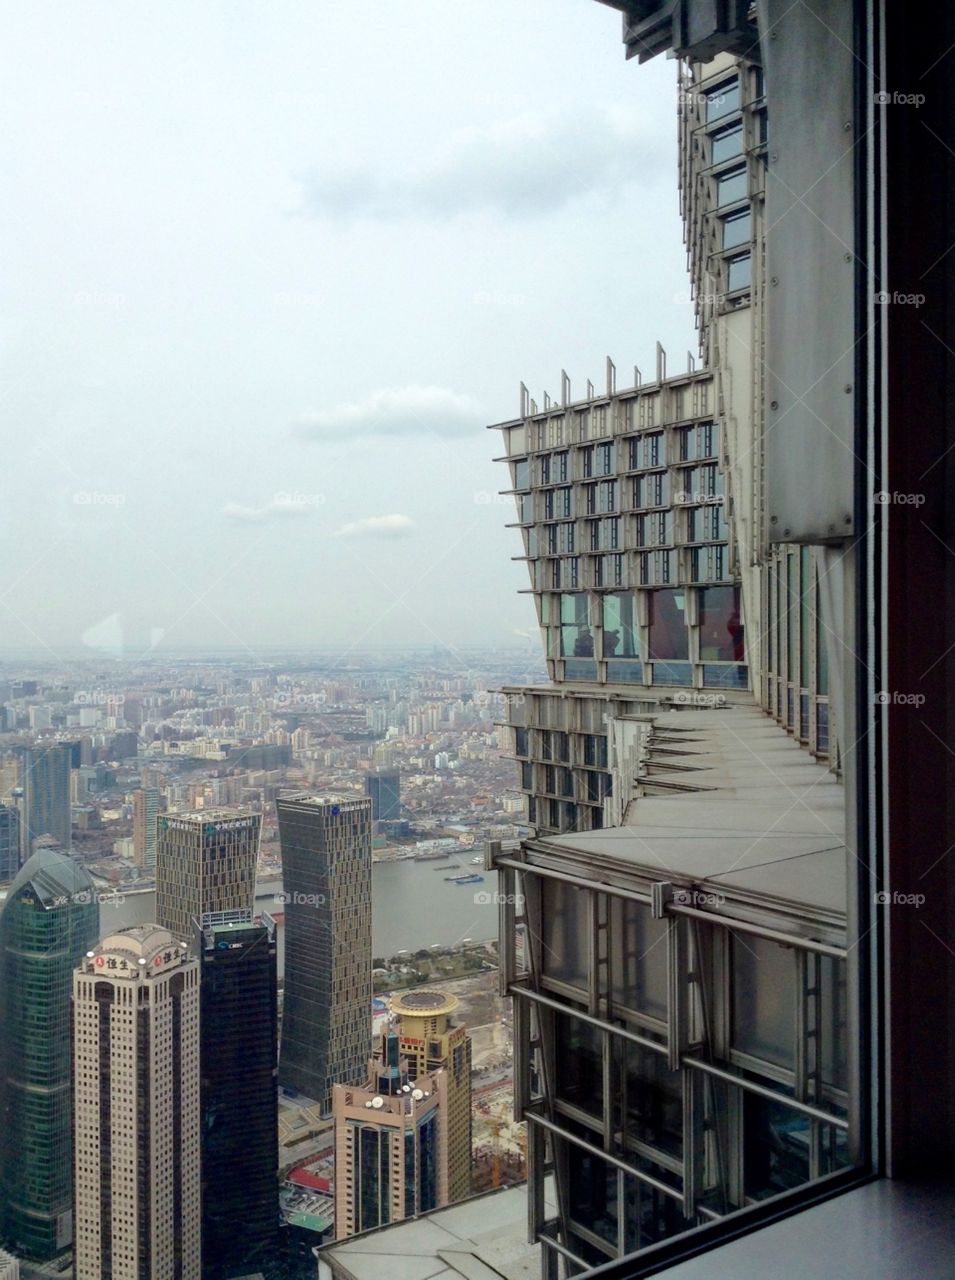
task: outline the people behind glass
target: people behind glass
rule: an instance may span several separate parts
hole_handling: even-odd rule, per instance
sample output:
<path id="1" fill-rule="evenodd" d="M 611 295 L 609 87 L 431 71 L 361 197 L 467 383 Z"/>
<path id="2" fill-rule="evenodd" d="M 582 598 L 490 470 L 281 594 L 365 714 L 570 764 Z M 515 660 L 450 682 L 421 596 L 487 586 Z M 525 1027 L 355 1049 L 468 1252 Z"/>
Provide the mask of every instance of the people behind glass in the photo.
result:
<path id="1" fill-rule="evenodd" d="M 620 639 L 620 633 L 615 630 L 604 630 L 603 635 L 603 655 L 605 658 L 615 656 Z"/>
<path id="2" fill-rule="evenodd" d="M 595 652 L 594 647 L 594 637 L 588 626 L 584 625 L 579 628 L 577 634 L 574 645 L 574 657 L 593 657 Z"/>

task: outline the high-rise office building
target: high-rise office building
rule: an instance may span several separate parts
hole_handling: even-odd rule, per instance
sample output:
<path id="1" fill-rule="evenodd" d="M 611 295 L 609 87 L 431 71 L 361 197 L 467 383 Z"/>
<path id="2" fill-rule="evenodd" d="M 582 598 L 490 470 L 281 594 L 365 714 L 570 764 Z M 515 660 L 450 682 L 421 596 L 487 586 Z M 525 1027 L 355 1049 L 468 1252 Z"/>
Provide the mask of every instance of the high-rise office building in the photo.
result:
<path id="1" fill-rule="evenodd" d="M 20 866 L 21 840 L 20 829 L 20 814 L 17 808 L 0 803 L 0 883 L 8 883 L 14 879 Z"/>
<path id="2" fill-rule="evenodd" d="M 73 1029 L 75 1130 L 74 1169 L 76 1235 L 75 1280 L 200 1280 L 201 1177 L 200 1172 L 199 962 L 188 955 L 187 945 L 159 926 L 145 924 L 107 936 L 87 953 L 73 978 L 74 1008 Z"/>
<path id="3" fill-rule="evenodd" d="M 706 368 L 669 378 L 659 350 L 655 382 L 618 391 L 610 362 L 605 392 L 536 405 L 522 389 L 520 418 L 501 425 L 552 685 L 511 691 L 509 723 L 534 836 L 517 851 L 491 846 L 500 881 L 501 991 L 514 997 L 516 1116 L 528 1122 L 528 1174 L 533 1232 L 544 1245 L 544 1275 L 567 1263 L 585 1270 L 847 1166 L 857 1145 L 849 1093 L 847 823 L 836 741 L 845 739 L 852 715 L 840 679 L 851 651 L 852 497 L 847 468 L 833 464 L 810 504 L 800 468 L 787 464 L 784 450 L 852 450 L 852 286 L 833 302 L 832 323 L 849 325 L 830 350 L 790 329 L 803 279 L 847 269 L 850 229 L 800 264 L 789 254 L 791 185 L 774 189 L 767 165 L 767 72 L 751 10 L 739 35 L 752 58 L 707 50 L 705 63 L 679 46 L 680 178 L 693 295 Z M 668 47 L 685 28 L 660 11 L 642 15 L 625 3 L 627 41 L 642 58 Z M 807 118 L 796 86 L 786 83 L 792 129 Z M 798 200 L 791 207 L 809 235 L 819 218 Z M 544 1209 L 544 1182 L 553 1173 L 558 1212 Z"/>
<path id="4" fill-rule="evenodd" d="M 372 821 L 394 821 L 400 818 L 400 772 L 396 769 L 381 769 L 366 774 L 365 785 L 366 795 L 372 800 Z"/>
<path id="5" fill-rule="evenodd" d="M 67 852 L 71 847 L 71 800 L 70 791 L 71 747 L 65 743 L 50 743 L 28 748 L 25 753 L 23 774 L 24 804 L 21 836 L 25 861 L 33 849 L 33 842 L 38 836 L 51 835 Z"/>
<path id="6" fill-rule="evenodd" d="M 0 919 L 0 1221 L 4 1243 L 26 1258 L 48 1260 L 67 1249 L 73 1238 L 70 1173 L 71 1154 L 70 997 L 73 970 L 98 934 L 98 908 L 90 875 L 66 853 L 52 848 L 41 848 L 29 858 L 10 885 Z"/>
<path id="7" fill-rule="evenodd" d="M 471 1190 L 471 1039 L 464 1024 L 452 1025 L 451 1017 L 459 1002 L 455 996 L 431 989 L 395 995 L 390 1002 L 391 1013 L 396 1018 L 400 1055 L 407 1060 L 409 1074 L 413 1080 L 443 1069 L 445 1075 L 448 1160 L 448 1197 L 451 1202 L 467 1197 Z"/>
<path id="8" fill-rule="evenodd" d="M 19 1260 L 15 1257 L 4 1250 L 0 1248 L 0 1280 L 19 1280 L 21 1273 Z"/>
<path id="9" fill-rule="evenodd" d="M 158 788 L 154 786 L 144 786 L 133 792 L 133 828 L 134 854 L 136 865 L 147 871 L 155 871 L 156 862 L 157 822 L 159 813 L 160 795 Z"/>
<path id="10" fill-rule="evenodd" d="M 365 1078 L 371 1043 L 372 959 L 371 878 L 371 801 L 364 799 L 295 793 L 276 800 L 282 855 L 285 921 L 285 982 L 278 1082 L 328 1107 L 333 1083 L 357 1084 Z"/>
<path id="11" fill-rule="evenodd" d="M 333 1106 L 335 1126 L 335 1232 L 338 1240 L 432 1210 L 448 1203 L 447 1077 L 443 1070 L 414 1077 L 408 1060 L 401 1055 L 397 1033 L 384 1032 L 377 1056 L 370 1060 L 364 1088 L 335 1084 Z"/>
<path id="12" fill-rule="evenodd" d="M 261 821 L 260 815 L 248 811 L 228 809 L 215 809 L 181 814 L 158 816 L 156 855 L 156 921 L 179 939 L 192 939 L 194 921 L 209 913 L 253 909 L 257 858 Z"/>
<path id="13" fill-rule="evenodd" d="M 204 1280 L 226 1280 L 259 1269 L 275 1255 L 278 1208 L 277 1158 L 278 1142 L 276 924 L 268 915 L 257 925 L 247 911 L 205 916 L 197 928 L 196 942 L 200 968 L 200 1076 L 202 1183 L 202 1272 Z"/>

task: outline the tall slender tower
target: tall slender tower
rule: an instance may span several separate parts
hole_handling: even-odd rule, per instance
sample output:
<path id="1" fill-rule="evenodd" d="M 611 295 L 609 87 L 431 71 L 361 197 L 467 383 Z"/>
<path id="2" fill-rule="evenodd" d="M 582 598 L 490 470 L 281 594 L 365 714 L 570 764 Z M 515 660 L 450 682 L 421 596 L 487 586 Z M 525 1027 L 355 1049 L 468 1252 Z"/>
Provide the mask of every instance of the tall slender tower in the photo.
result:
<path id="1" fill-rule="evenodd" d="M 87 952 L 73 978 L 74 1006 L 73 1035 L 75 1106 L 74 1178 L 76 1223 L 75 1280 L 200 1280 L 200 1156 L 199 963 L 188 956 L 186 944 L 155 924 L 118 931 Z"/>
<path id="2" fill-rule="evenodd" d="M 452 1025 L 450 1016 L 460 1003 L 455 996 L 438 991 L 426 990 L 399 994 L 391 999 L 391 1013 L 398 1018 L 398 1036 L 401 1055 L 408 1060 L 411 1077 L 416 1079 L 439 1070 L 445 1071 L 447 1084 L 448 1197 L 451 1202 L 467 1197 L 471 1190 L 471 1040 L 465 1025 Z"/>
<path id="3" fill-rule="evenodd" d="M 157 822 L 159 811 L 160 792 L 156 786 L 144 786 L 133 792 L 133 827 L 134 855 L 137 866 L 147 871 L 154 871 L 156 863 Z"/>
<path id="4" fill-rule="evenodd" d="M 357 1084 L 365 1079 L 371 1044 L 372 957 L 370 800 L 298 793 L 277 798 L 277 808 L 282 852 L 285 919 L 285 987 L 279 1069 L 279 1083 L 329 1107 L 333 1083 Z"/>
<path id="5" fill-rule="evenodd" d="M 400 772 L 396 769 L 379 769 L 366 775 L 365 782 L 366 793 L 372 802 L 372 821 L 392 821 L 400 818 Z"/>
<path id="6" fill-rule="evenodd" d="M 179 939 L 192 939 L 193 921 L 208 913 L 244 910 L 252 911 L 254 905 L 256 865 L 261 821 L 259 814 L 235 809 L 215 809 L 184 814 L 160 815 L 157 819 L 156 878 L 156 921 Z"/>
<path id="7" fill-rule="evenodd" d="M 16 877 L 20 864 L 20 815 L 16 808 L 0 803 L 0 883 L 8 883 Z"/>
<path id="8" fill-rule="evenodd" d="M 72 972 L 98 933 L 98 908 L 89 874 L 65 852 L 43 847 L 28 859 L 10 886 L 0 921 L 0 1138 L 0 1221 L 5 1244 L 27 1258 L 46 1261 L 67 1248 L 72 1240 L 71 1184 L 70 1000 Z"/>
<path id="9" fill-rule="evenodd" d="M 196 933 L 200 972 L 201 1042 L 202 1255 L 204 1280 L 223 1280 L 259 1269 L 274 1257 L 278 1208 L 277 1157 L 278 1146 L 276 937 L 274 920 L 265 915 L 261 924 L 254 924 L 248 911 L 203 916 Z"/>
<path id="10" fill-rule="evenodd" d="M 25 752 L 24 769 L 24 816 L 22 836 L 24 861 L 33 852 L 33 842 L 38 836 L 51 835 L 64 850 L 71 849 L 71 798 L 70 794 L 71 746 L 67 743 L 51 743 L 30 748 Z"/>

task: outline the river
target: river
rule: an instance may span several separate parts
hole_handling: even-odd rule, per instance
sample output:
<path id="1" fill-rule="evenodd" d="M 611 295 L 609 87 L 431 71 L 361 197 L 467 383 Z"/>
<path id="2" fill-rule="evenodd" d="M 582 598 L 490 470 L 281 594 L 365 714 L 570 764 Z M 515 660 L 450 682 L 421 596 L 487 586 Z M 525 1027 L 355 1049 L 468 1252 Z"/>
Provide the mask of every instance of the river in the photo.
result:
<path id="1" fill-rule="evenodd" d="M 389 958 L 404 949 L 410 952 L 433 945 L 452 946 L 467 938 L 477 942 L 497 938 L 498 915 L 494 899 L 498 874 L 468 865 L 473 854 L 466 854 L 463 858 L 420 862 L 408 860 L 373 863 L 372 887 L 373 907 L 373 956 Z M 155 895 L 153 891 L 117 894 L 115 899 L 100 902 L 100 936 L 117 929 L 152 921 Z M 269 882 L 267 888 L 260 886 L 256 898 L 256 911 L 283 911 L 275 896 L 282 886 Z M 464 872 L 484 875 L 483 883 L 459 885 L 445 881 L 445 876 Z M 278 925 L 278 974 L 284 971 L 284 928 Z"/>

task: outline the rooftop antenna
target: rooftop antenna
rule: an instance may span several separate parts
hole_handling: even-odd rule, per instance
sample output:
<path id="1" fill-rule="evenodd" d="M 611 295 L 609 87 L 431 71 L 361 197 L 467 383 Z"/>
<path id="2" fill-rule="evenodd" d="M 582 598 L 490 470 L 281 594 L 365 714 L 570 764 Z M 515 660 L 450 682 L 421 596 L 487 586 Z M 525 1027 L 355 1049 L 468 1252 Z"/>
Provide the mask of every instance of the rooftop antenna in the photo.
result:
<path id="1" fill-rule="evenodd" d="M 563 407 L 567 407 L 571 400 L 571 381 L 565 370 L 561 370 L 561 401 Z"/>
<path id="2" fill-rule="evenodd" d="M 634 387 L 639 388 L 642 383 L 642 375 L 640 370 L 635 364 L 634 369 Z"/>
<path id="3" fill-rule="evenodd" d="M 528 389 L 522 381 L 520 384 L 520 416 L 525 419 L 528 415 L 529 403 L 529 394 Z"/>
<path id="4" fill-rule="evenodd" d="M 615 393 L 616 387 L 616 371 L 614 363 L 608 355 L 606 359 L 606 385 L 607 395 L 611 396 Z"/>
<path id="5" fill-rule="evenodd" d="M 656 379 L 658 383 L 662 383 L 666 377 L 666 353 L 659 341 L 656 344 Z"/>

